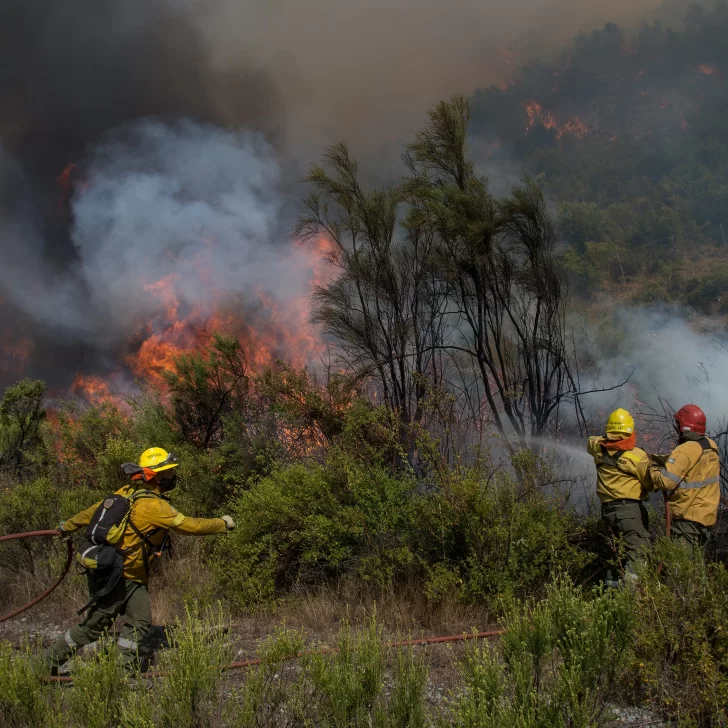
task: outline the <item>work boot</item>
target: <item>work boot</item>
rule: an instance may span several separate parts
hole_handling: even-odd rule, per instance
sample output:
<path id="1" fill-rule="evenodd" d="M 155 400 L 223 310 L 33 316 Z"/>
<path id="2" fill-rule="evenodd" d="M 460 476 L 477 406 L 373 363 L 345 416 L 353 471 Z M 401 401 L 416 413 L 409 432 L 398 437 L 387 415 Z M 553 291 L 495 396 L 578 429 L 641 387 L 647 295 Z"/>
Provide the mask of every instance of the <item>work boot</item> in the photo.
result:
<path id="1" fill-rule="evenodd" d="M 621 580 L 616 576 L 613 569 L 609 568 L 606 572 L 604 580 L 604 586 L 607 588 L 620 588 L 621 584 Z"/>

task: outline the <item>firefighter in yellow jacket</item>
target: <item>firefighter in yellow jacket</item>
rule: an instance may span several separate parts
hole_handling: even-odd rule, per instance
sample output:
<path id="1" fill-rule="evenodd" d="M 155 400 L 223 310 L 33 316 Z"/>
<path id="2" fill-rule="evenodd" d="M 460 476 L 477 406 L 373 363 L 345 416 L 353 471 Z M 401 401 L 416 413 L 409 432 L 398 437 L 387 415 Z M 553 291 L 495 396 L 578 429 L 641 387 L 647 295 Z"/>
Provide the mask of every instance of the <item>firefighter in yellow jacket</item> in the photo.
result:
<path id="1" fill-rule="evenodd" d="M 706 436 L 706 415 L 697 405 L 689 404 L 679 409 L 673 417 L 679 438 L 678 445 L 667 458 L 663 468 L 656 464 L 651 465 L 650 472 L 654 488 L 666 491 L 672 517 L 671 537 L 699 550 L 704 549 L 716 520 L 720 497 L 720 464 L 718 448 L 715 442 Z"/>
<path id="2" fill-rule="evenodd" d="M 46 653 L 46 661 L 53 674 L 57 674 L 58 669 L 78 648 L 94 642 L 112 626 L 117 616 L 123 616 L 125 621 L 118 639 L 119 650 L 128 666 L 136 665 L 139 654 L 139 642 L 152 625 L 151 605 L 147 588 L 150 558 L 162 545 L 169 532 L 186 535 L 221 534 L 235 527 L 231 516 L 208 519 L 185 517 L 170 504 L 166 494 L 176 486 L 176 469 L 179 463 L 174 455 L 159 447 L 153 447 L 142 453 L 138 467 L 129 463 L 134 475 L 131 483 L 115 493 L 129 499 L 130 505 L 128 519 L 119 543 L 119 549 L 123 559 L 123 578 L 119 578 L 107 594 L 101 589 L 93 570 L 88 570 L 89 590 L 92 596 L 89 610 L 82 622 L 70 628 Z M 95 504 L 61 524 L 61 533 L 66 535 L 88 526 L 97 510 L 106 500 Z M 78 556 L 83 564 L 84 554 Z"/>
<path id="3" fill-rule="evenodd" d="M 630 413 L 623 409 L 616 409 L 609 417 L 604 436 L 589 437 L 588 452 L 593 457 L 597 471 L 597 493 L 601 503 L 602 518 L 615 536 L 620 536 L 624 543 L 625 569 L 630 574 L 634 573 L 633 564 L 650 545 L 648 525 L 648 515 L 643 501 L 647 499 L 651 483 L 649 473 L 650 460 L 647 453 L 636 446 L 636 435 L 634 421 Z"/>

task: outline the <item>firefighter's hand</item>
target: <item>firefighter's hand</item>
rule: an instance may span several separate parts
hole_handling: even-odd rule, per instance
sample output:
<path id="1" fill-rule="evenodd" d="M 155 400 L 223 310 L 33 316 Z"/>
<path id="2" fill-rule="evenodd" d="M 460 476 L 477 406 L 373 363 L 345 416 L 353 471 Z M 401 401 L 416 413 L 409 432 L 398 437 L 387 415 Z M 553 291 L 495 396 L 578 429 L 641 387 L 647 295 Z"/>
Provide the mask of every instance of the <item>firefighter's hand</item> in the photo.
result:
<path id="1" fill-rule="evenodd" d="M 227 515 L 225 515 L 221 517 L 224 522 L 225 522 L 227 531 L 231 531 L 235 528 L 235 524 L 231 516 Z"/>
<path id="2" fill-rule="evenodd" d="M 71 539 L 71 533 L 65 530 L 64 525 L 65 525 L 65 521 L 56 526 L 59 532 L 59 536 L 63 541 L 67 541 Z"/>

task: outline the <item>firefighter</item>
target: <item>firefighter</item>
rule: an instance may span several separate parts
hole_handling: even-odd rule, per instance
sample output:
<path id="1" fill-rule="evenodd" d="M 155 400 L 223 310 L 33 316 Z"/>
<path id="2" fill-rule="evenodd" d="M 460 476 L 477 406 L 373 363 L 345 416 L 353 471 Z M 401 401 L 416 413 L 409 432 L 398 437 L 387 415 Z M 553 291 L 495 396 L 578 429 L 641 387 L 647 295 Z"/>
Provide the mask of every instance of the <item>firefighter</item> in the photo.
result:
<path id="1" fill-rule="evenodd" d="M 593 457 L 597 471 L 597 493 L 600 500 L 602 518 L 614 536 L 621 538 L 624 544 L 625 572 L 634 579 L 634 563 L 650 545 L 647 511 L 643 502 L 647 499 L 650 488 L 649 466 L 650 462 L 648 454 L 636 446 L 636 435 L 633 417 L 625 409 L 617 409 L 609 415 L 604 436 L 589 437 L 588 452 Z M 607 583 L 614 584 L 609 576 Z"/>
<path id="2" fill-rule="evenodd" d="M 672 517 L 671 538 L 688 545 L 692 549 L 704 550 L 711 531 L 716 521 L 720 495 L 720 463 L 718 447 L 714 441 L 706 436 L 706 415 L 697 405 L 687 404 L 675 413 L 674 422 L 679 438 L 678 445 L 667 458 L 663 466 L 653 463 L 650 468 L 651 479 L 655 489 L 666 491 Z"/>
<path id="3" fill-rule="evenodd" d="M 105 590 L 100 588 L 99 577 L 92 569 L 88 571 L 89 591 L 92 597 L 85 619 L 68 630 L 48 651 L 45 657 L 52 674 L 58 674 L 58 668 L 79 648 L 94 642 L 113 625 L 117 616 L 123 616 L 125 621 L 118 639 L 118 647 L 126 666 L 130 668 L 139 664 L 139 642 L 150 629 L 152 622 L 150 598 L 147 589 L 150 558 L 159 552 L 169 532 L 186 535 L 221 534 L 233 529 L 235 524 L 230 516 L 207 519 L 187 517 L 177 511 L 169 502 L 167 494 L 175 487 L 178 461 L 174 454 L 159 447 L 151 447 L 141 455 L 138 466 L 128 464 L 122 467 L 127 474 L 133 473 L 132 482 L 115 493 L 130 500 L 127 519 L 118 545 L 123 561 L 123 573 L 110 590 L 103 596 Z M 97 503 L 64 522 L 60 526 L 62 537 L 67 537 L 90 524 L 100 506 L 112 502 L 108 499 Z"/>

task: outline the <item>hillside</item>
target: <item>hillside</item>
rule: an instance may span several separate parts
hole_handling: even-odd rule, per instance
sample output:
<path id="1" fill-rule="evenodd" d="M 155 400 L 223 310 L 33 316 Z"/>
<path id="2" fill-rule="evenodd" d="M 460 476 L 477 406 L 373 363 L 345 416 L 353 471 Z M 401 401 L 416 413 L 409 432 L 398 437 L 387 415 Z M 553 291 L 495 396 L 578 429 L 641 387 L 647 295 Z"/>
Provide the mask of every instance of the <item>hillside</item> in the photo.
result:
<path id="1" fill-rule="evenodd" d="M 519 70 L 509 85 L 478 90 L 474 98 L 472 133 L 489 153 L 484 168 L 516 164 L 522 169 L 541 178 L 550 197 L 559 204 L 560 231 L 569 248 L 564 262 L 574 275 L 577 291 L 586 297 L 614 283 L 639 282 L 624 293 L 631 301 L 679 301 L 707 313 L 726 314 L 724 290 L 728 282 L 726 236 L 728 232 L 728 85 L 728 49 L 724 41 L 728 30 L 728 6 L 719 2 L 712 10 L 693 4 L 680 27 L 668 28 L 657 22 L 646 23 L 632 35 L 613 25 L 580 36 L 551 63 L 533 63 Z"/>

